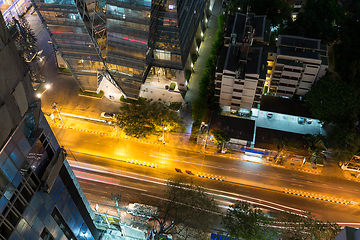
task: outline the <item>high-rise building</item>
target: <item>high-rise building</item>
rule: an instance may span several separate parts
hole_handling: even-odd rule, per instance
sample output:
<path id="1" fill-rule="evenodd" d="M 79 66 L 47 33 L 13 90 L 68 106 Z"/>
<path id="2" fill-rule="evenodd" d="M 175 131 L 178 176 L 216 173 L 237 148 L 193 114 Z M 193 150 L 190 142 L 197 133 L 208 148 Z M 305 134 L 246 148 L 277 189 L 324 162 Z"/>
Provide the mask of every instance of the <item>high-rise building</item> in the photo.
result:
<path id="1" fill-rule="evenodd" d="M 149 71 L 157 72 L 161 69 L 183 71 L 190 68 L 190 62 L 189 53 L 196 51 L 196 38 L 200 39 L 206 18 L 205 14 L 206 0 L 92 0 L 32 0 L 36 10 L 50 35 L 55 49 L 58 62 L 58 66 L 67 67 L 71 72 L 83 90 L 92 91 L 98 91 L 102 81 L 106 79 L 119 89 L 126 97 L 138 98 L 141 85 L 147 78 Z M 185 81 L 185 74 L 177 74 L 178 81 Z"/>
<path id="2" fill-rule="evenodd" d="M 36 98 L 35 93 L 30 82 L 28 72 L 18 54 L 1 14 L 0 16 L 0 71 L 0 113 L 1 117 L 0 126 L 0 239 L 20 240 L 25 239 L 54 239 L 59 240 L 74 239 L 91 239 L 98 240 L 100 235 L 93 222 L 94 215 L 79 184 L 66 159 L 66 153 L 59 145 L 41 110 L 40 100 Z"/>

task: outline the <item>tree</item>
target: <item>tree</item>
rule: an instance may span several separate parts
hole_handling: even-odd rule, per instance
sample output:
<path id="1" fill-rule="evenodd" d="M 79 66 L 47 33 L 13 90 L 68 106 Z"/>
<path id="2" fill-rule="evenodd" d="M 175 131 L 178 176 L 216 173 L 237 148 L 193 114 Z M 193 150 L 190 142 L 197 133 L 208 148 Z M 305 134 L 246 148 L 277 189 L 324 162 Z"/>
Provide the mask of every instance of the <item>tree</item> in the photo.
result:
<path id="1" fill-rule="evenodd" d="M 318 119 L 325 124 L 329 124 L 333 123 L 335 124 L 347 122 L 353 125 L 357 120 L 357 115 L 359 108 L 358 91 L 354 87 L 347 83 L 342 81 L 337 80 L 333 80 L 327 75 L 317 81 L 309 92 L 305 94 L 304 98 L 305 100 L 305 106 L 309 107 L 311 113 Z"/>
<path id="2" fill-rule="evenodd" d="M 160 134 L 164 131 L 168 132 L 172 132 L 183 131 L 184 123 L 182 119 L 177 112 L 170 109 L 164 102 L 141 99 L 137 101 L 132 103 L 123 104 L 120 108 L 119 112 L 117 115 L 117 120 L 120 127 L 122 128 L 126 135 L 138 138 L 141 137 L 145 137 L 151 134 Z"/>
<path id="3" fill-rule="evenodd" d="M 283 212 L 278 215 L 277 219 L 276 219 L 280 226 L 278 234 L 279 234 L 280 239 L 300 239 L 304 240 L 311 239 L 334 239 L 336 235 L 340 232 L 340 226 L 335 223 L 327 222 L 323 222 L 317 219 L 309 212 L 305 212 L 302 216 Z"/>
<path id="4" fill-rule="evenodd" d="M 155 239 L 159 239 L 163 236 L 170 234 L 180 239 L 203 239 L 200 237 L 209 232 L 214 223 L 217 219 L 219 209 L 216 202 L 213 197 L 207 194 L 205 188 L 195 185 L 191 182 L 190 184 L 184 184 L 178 181 L 168 180 L 166 189 L 164 193 L 165 200 L 153 200 L 153 198 L 149 198 L 145 200 L 145 204 L 157 207 L 159 212 L 155 213 L 150 213 L 149 218 L 158 226 L 153 228 L 155 235 Z"/>
<path id="5" fill-rule="evenodd" d="M 237 201 L 235 204 L 231 205 L 227 211 L 227 213 L 222 219 L 222 226 L 226 232 L 228 236 L 232 238 L 251 239 L 273 239 L 276 232 L 273 228 L 269 227 L 273 224 L 274 220 L 265 214 L 258 208 L 246 202 L 241 201 Z"/>
<path id="6" fill-rule="evenodd" d="M 337 1 L 338 0 L 307 0 L 304 11 L 300 12 L 294 22 L 289 21 L 284 30 L 284 34 L 290 35 L 301 36 L 310 38 L 321 39 L 323 43 L 331 43 L 338 38 L 338 29 L 337 25 L 344 14 Z"/>
<path id="7" fill-rule="evenodd" d="M 259 15 L 266 15 L 267 19 L 271 20 L 271 24 L 274 26 L 283 25 L 287 21 L 291 21 L 291 14 L 292 10 L 288 3 L 284 1 L 280 0 L 233 0 L 232 3 L 232 9 L 238 11 L 238 7 L 242 13 L 246 13 L 248 5 L 250 8 L 250 12 Z"/>
<path id="8" fill-rule="evenodd" d="M 227 142 L 230 141 L 230 137 L 228 136 L 226 132 L 218 129 L 213 129 L 211 133 L 214 137 L 215 141 L 214 140 L 215 145 L 221 146 L 222 144 Z"/>
<path id="9" fill-rule="evenodd" d="M 327 150 L 327 149 L 324 142 L 324 136 L 323 136 L 320 134 L 313 135 L 311 134 L 307 134 L 303 137 L 305 141 L 305 145 L 307 146 L 308 150 L 309 156 L 316 161 L 319 159 L 323 160 L 324 158 L 324 154 L 323 152 Z"/>
<path id="10" fill-rule="evenodd" d="M 14 18 L 13 19 L 14 23 L 19 33 L 19 37 L 16 41 L 16 43 L 17 47 L 20 52 L 20 55 L 26 59 L 29 59 L 34 53 L 35 55 L 37 44 L 37 40 L 35 36 L 35 34 L 31 28 L 30 25 L 26 19 L 27 18 L 24 18 L 19 21 Z"/>

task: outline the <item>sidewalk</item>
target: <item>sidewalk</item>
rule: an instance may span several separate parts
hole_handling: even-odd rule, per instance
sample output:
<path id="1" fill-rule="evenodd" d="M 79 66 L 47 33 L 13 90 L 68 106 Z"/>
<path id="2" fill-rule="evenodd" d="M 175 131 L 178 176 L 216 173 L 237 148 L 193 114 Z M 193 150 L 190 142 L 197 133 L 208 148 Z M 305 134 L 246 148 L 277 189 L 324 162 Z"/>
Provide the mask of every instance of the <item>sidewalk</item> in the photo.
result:
<path id="1" fill-rule="evenodd" d="M 198 96 L 199 84 L 205 65 L 207 59 L 210 55 L 210 51 L 216 36 L 216 32 L 218 28 L 218 17 L 222 11 L 221 5 L 222 7 L 222 0 L 216 0 L 213 7 L 212 14 L 209 19 L 208 26 L 204 34 L 204 40 L 201 44 L 198 58 L 195 65 L 194 70 L 188 85 L 188 90 L 185 96 L 184 101 L 189 103 L 191 111 L 191 105 Z"/>

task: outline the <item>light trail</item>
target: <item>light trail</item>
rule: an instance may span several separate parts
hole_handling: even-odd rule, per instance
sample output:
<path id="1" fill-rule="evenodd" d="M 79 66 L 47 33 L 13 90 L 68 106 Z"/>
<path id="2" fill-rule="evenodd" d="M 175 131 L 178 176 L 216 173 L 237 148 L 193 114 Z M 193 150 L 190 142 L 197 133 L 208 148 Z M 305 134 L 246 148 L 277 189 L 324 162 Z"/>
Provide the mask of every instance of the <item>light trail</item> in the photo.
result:
<path id="1" fill-rule="evenodd" d="M 299 209 L 261 199 L 235 193 L 214 189 L 208 189 L 207 194 L 211 195 L 218 198 L 223 198 L 236 201 L 239 200 L 247 202 L 253 204 L 257 206 L 266 208 L 278 211 L 286 212 L 290 212 L 299 215 L 305 211 L 300 209 Z M 154 180 L 150 180 L 142 177 L 134 176 L 130 175 L 138 175 L 143 176 L 140 174 L 125 172 L 126 174 L 107 170 L 108 168 L 104 167 L 100 167 L 95 165 L 83 163 L 80 164 L 86 166 L 79 166 L 79 162 L 69 161 L 72 163 L 69 163 L 72 168 L 76 168 L 94 172 L 103 173 L 123 177 L 151 183 L 159 185 L 166 185 L 166 180 L 154 177 L 145 176 Z M 77 177 L 87 180 L 99 182 L 101 183 L 114 185 L 118 186 L 127 187 L 114 182 L 99 179 L 100 176 L 93 174 L 81 172 L 82 171 L 73 170 L 76 174 Z M 138 188 L 128 187 L 141 191 L 148 191 L 143 189 Z M 88 177 L 80 175 L 81 174 L 93 176 L 94 177 Z M 94 178 L 95 175 L 98 178 Z"/>

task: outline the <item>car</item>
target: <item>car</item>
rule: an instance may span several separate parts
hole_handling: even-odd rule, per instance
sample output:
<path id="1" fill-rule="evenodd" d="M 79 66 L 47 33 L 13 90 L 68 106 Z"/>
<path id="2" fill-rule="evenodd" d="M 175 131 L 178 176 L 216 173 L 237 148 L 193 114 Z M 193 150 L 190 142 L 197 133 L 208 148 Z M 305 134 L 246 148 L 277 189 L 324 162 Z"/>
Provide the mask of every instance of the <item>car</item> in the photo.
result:
<path id="1" fill-rule="evenodd" d="M 194 175 L 190 170 L 186 170 L 185 172 L 190 175 Z"/>
<path id="2" fill-rule="evenodd" d="M 181 169 L 177 168 L 175 168 L 176 172 L 182 173 Z"/>
<path id="3" fill-rule="evenodd" d="M 274 115 L 272 112 L 268 112 L 267 115 L 268 120 L 269 119 L 273 118 L 273 114 Z"/>
<path id="4" fill-rule="evenodd" d="M 305 119 L 301 117 L 298 118 L 298 123 L 300 124 L 304 124 L 305 123 Z"/>
<path id="5" fill-rule="evenodd" d="M 101 117 L 108 119 L 112 119 L 115 120 L 116 118 L 115 114 L 114 113 L 102 112 L 101 115 Z"/>
<path id="6" fill-rule="evenodd" d="M 312 124 L 312 119 L 306 119 L 306 123 L 308 124 Z"/>

